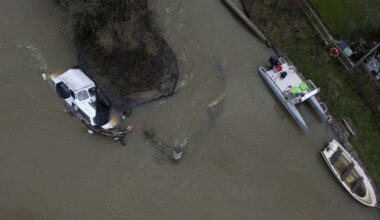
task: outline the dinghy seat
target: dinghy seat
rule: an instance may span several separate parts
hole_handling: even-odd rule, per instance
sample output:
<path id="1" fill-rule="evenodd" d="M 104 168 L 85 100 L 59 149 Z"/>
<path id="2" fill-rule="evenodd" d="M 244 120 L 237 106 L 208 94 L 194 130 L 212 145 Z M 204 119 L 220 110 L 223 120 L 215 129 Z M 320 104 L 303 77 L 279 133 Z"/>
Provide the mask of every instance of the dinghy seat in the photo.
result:
<path id="1" fill-rule="evenodd" d="M 354 168 L 354 164 L 352 163 L 350 163 L 344 171 L 341 176 L 341 179 L 344 180 L 351 172 Z"/>
<path id="2" fill-rule="evenodd" d="M 292 86 L 290 90 L 293 95 L 299 95 L 297 94 L 301 93 L 301 89 L 299 87 L 293 86 Z"/>
<path id="3" fill-rule="evenodd" d="M 333 164 L 338 160 L 342 153 L 342 151 L 339 147 L 336 152 L 330 157 L 330 163 Z"/>
<path id="4" fill-rule="evenodd" d="M 360 196 L 364 196 L 365 194 L 365 192 L 363 192 L 363 179 L 361 176 L 355 183 L 351 189 L 352 192 Z"/>
<path id="5" fill-rule="evenodd" d="M 306 82 L 302 82 L 301 84 L 300 82 L 299 88 L 303 91 L 305 91 L 309 89 L 309 87 L 307 83 Z"/>

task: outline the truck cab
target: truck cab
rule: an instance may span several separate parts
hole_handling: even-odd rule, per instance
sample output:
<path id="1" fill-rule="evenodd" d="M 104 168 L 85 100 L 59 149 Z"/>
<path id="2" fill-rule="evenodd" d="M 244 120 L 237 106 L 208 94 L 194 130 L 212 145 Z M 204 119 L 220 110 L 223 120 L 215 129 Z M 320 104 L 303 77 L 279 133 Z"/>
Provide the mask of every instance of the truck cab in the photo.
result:
<path id="1" fill-rule="evenodd" d="M 95 83 L 85 74 L 83 73 L 81 69 L 71 69 L 58 76 L 51 79 L 55 87 L 56 93 L 62 98 L 69 109 L 80 115 L 89 125 L 94 126 L 100 126 L 105 123 L 99 123 L 99 120 L 97 120 L 97 111 L 96 88 Z"/>

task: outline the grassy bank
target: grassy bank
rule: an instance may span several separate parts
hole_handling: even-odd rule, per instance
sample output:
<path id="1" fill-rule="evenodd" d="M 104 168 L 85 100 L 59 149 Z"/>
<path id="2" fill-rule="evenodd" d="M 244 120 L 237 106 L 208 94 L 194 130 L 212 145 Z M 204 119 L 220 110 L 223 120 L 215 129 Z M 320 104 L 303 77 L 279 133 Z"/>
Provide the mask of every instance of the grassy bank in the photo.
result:
<path id="1" fill-rule="evenodd" d="M 305 77 L 312 79 L 321 89 L 321 95 L 333 114 L 337 119 L 347 117 L 352 119 L 358 131 L 358 135 L 351 140 L 374 180 L 380 189 L 380 132 L 376 127 L 376 123 L 371 112 L 365 107 L 365 103 L 357 93 L 354 88 L 351 81 L 340 64 L 331 59 L 324 48 L 321 40 L 300 10 L 296 9 L 292 1 L 280 0 L 276 5 L 266 6 L 265 1 L 259 0 L 244 0 L 249 14 L 254 21 L 273 42 L 277 47 L 281 48 L 298 67 Z"/>
<path id="2" fill-rule="evenodd" d="M 351 38 L 365 36 L 380 33 L 375 33 L 380 27 L 380 20 L 378 17 L 380 13 L 380 2 L 376 0 L 317 0 L 311 0 L 314 6 L 318 11 L 323 20 L 326 22 L 330 29 L 336 36 L 348 39 Z"/>

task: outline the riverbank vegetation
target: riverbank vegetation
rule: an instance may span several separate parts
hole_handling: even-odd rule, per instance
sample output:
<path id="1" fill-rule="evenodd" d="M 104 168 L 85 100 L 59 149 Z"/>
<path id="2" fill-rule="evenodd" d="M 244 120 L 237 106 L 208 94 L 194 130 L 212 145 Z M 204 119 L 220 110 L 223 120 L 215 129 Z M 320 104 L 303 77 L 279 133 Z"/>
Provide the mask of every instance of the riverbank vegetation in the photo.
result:
<path id="1" fill-rule="evenodd" d="M 318 35 L 315 31 L 302 11 L 295 7 L 297 2 L 290 0 L 267 1 L 265 0 L 243 0 L 248 14 L 277 47 L 281 49 L 297 66 L 306 77 L 312 79 L 321 89 L 321 95 L 335 118 L 340 119 L 347 117 L 352 119 L 359 133 L 350 140 L 354 145 L 366 167 L 368 169 L 378 188 L 380 188 L 380 133 L 378 125 L 371 111 L 367 109 L 365 103 L 353 86 L 353 82 L 348 75 L 343 67 L 335 60 L 330 57 Z"/>
<path id="2" fill-rule="evenodd" d="M 347 39 L 351 39 L 363 37 L 374 37 L 380 40 L 380 5 L 378 0 L 333 0 L 335 1 L 327 0 L 311 0 L 311 2 L 318 11 L 324 22 L 326 22 L 333 34 L 338 37 Z"/>
<path id="3" fill-rule="evenodd" d="M 59 5 L 68 13 L 70 26 L 76 38 L 79 63 L 81 67 L 97 84 L 111 100 L 114 105 L 124 108 L 137 103 L 148 101 L 164 95 L 169 95 L 174 90 L 177 74 L 175 55 L 162 37 L 154 24 L 154 14 L 149 10 L 147 0 L 132 1 L 128 0 L 116 0 L 112 1 L 98 0 L 58 0 Z"/>

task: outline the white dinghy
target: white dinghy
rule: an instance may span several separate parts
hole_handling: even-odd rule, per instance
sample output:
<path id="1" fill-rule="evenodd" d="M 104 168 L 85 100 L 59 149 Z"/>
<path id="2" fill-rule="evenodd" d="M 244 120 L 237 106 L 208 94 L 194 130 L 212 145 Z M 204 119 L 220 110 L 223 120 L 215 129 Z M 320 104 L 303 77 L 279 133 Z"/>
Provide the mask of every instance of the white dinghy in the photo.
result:
<path id="1" fill-rule="evenodd" d="M 353 197 L 364 205 L 372 207 L 376 207 L 377 201 L 375 191 L 368 177 L 364 171 L 354 158 L 350 154 L 340 143 L 333 139 L 328 145 L 321 153 L 324 159 L 328 166 L 331 170 L 336 178 Z"/>

